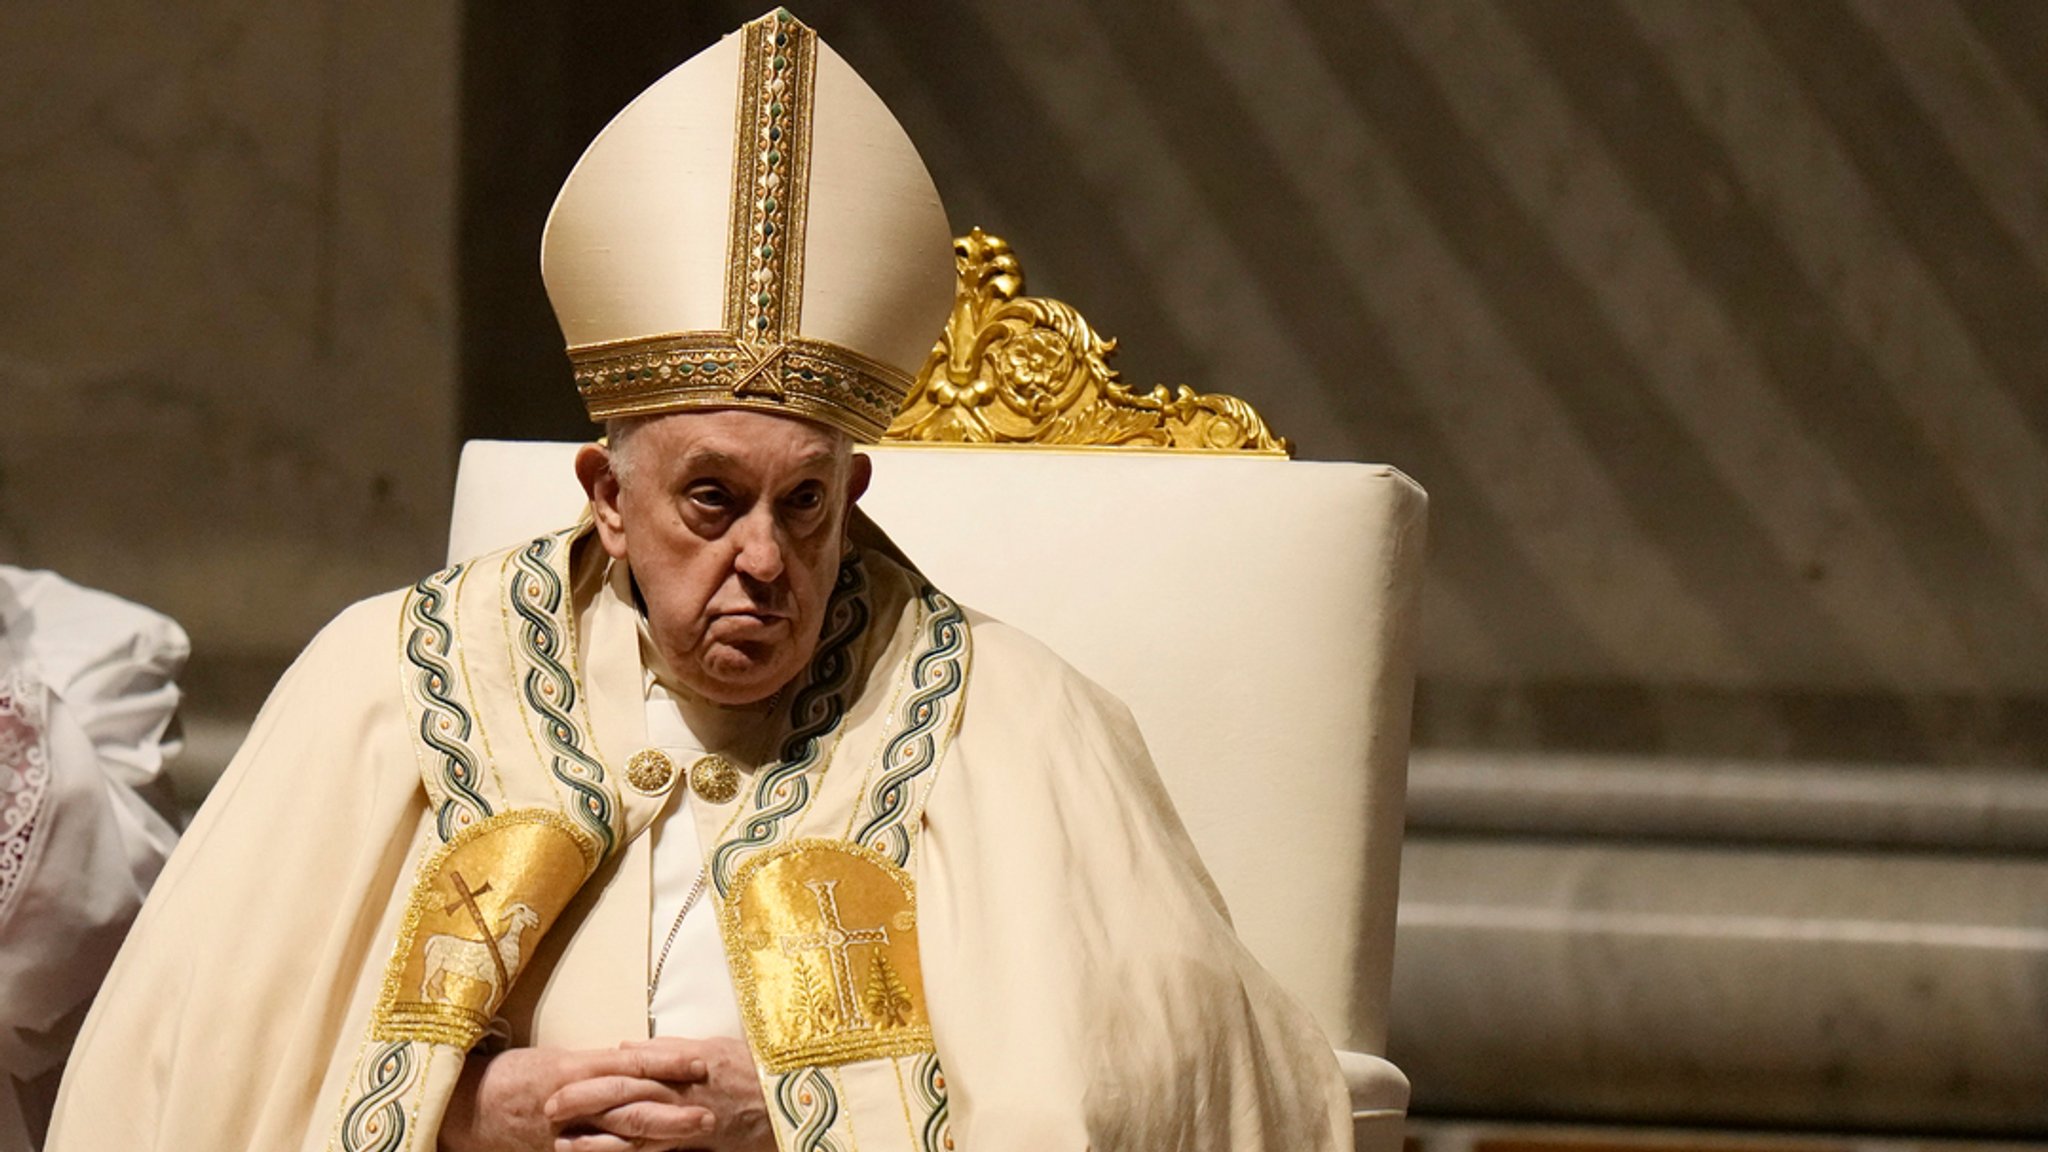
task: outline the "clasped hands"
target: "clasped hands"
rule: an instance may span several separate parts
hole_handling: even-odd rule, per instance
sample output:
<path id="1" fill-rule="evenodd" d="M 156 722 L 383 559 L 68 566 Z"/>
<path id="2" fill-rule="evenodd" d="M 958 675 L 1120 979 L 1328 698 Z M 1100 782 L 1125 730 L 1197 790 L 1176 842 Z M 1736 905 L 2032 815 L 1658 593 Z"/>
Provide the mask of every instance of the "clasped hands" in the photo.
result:
<path id="1" fill-rule="evenodd" d="M 741 1040 L 659 1037 L 606 1049 L 513 1048 L 492 1055 L 474 1054 L 469 1058 L 442 1125 L 440 1147 L 445 1152 L 697 1152 L 773 1152 L 775 1144 L 756 1067 L 746 1044 Z"/>

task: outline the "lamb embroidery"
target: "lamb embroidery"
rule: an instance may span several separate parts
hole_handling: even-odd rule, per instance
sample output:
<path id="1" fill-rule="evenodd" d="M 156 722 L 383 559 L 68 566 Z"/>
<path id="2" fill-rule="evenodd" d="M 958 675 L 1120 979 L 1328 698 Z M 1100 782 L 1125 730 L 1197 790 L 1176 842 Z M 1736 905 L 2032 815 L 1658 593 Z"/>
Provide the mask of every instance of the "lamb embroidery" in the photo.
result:
<path id="1" fill-rule="evenodd" d="M 483 938 L 475 939 L 449 934 L 433 934 L 424 943 L 425 972 L 421 994 L 431 1001 L 456 1002 L 447 992 L 446 977 L 453 975 L 485 985 L 488 991 L 483 1003 L 495 1004 L 509 987 L 520 966 L 524 933 L 539 927 L 542 919 L 534 909 L 523 903 L 514 903 L 507 908 L 504 930 L 493 934 L 475 898 L 492 890 L 488 882 L 473 891 L 459 870 L 450 874 L 459 899 L 443 909 L 450 914 L 465 910 Z"/>
<path id="2" fill-rule="evenodd" d="M 467 1049 L 485 1032 L 492 1016 L 538 951 L 544 937 L 600 858 L 598 848 L 566 815 L 548 809 L 522 808 L 504 810 L 464 828 L 423 860 L 405 911 L 397 944 L 373 1018 L 372 1037 L 381 1042 L 415 1040 Z"/>

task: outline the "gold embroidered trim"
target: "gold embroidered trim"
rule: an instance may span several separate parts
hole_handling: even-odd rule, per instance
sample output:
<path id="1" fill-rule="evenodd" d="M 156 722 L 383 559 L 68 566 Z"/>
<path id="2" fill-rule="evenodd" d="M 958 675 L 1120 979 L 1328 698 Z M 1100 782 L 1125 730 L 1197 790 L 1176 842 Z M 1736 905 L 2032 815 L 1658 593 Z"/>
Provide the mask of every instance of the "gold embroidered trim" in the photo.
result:
<path id="1" fill-rule="evenodd" d="M 797 334 L 800 319 L 802 267 L 811 146 L 816 34 L 786 11 L 780 10 L 744 26 L 737 106 L 724 325 L 744 343 L 777 344 Z"/>
<path id="2" fill-rule="evenodd" d="M 600 850 L 587 833 L 558 811 L 527 807 L 498 814 L 465 828 L 426 857 L 418 870 L 371 1023 L 371 1038 L 376 1041 L 419 1041 L 468 1049 L 480 1038 L 539 941 L 598 864 Z"/>
<path id="3" fill-rule="evenodd" d="M 864 443 L 876 441 L 892 419 L 912 383 L 904 373 L 832 342 L 805 338 L 791 338 L 764 349 L 746 346 L 727 333 L 701 330 L 570 348 L 576 384 L 593 421 L 699 408 L 745 408 L 815 419 L 840 428 Z"/>
<path id="4" fill-rule="evenodd" d="M 913 679 L 909 672 L 923 653 L 922 646 L 913 644 L 898 663 L 892 673 L 890 695 L 882 713 L 884 722 L 873 752 L 864 770 L 840 837 L 843 841 L 854 842 L 854 826 L 866 812 L 873 782 L 881 770 L 885 752 L 903 725 L 903 718 L 899 710 L 900 700 Z M 912 602 L 916 617 L 914 636 L 923 638 L 930 610 L 921 598 L 913 597 Z"/>
<path id="5" fill-rule="evenodd" d="M 718 910 L 741 1011 L 760 1068 L 769 1074 L 933 1051 L 917 946 L 915 889 L 911 876 L 877 851 L 842 841 L 802 839 L 764 851 L 743 863 Z"/>
<path id="6" fill-rule="evenodd" d="M 579 643 L 571 566 L 574 544 L 587 533 L 588 515 L 569 528 L 537 538 L 506 553 L 500 567 L 498 604 L 503 625 L 509 672 L 533 755 L 552 779 L 565 810 L 574 814 L 607 854 L 619 845 L 623 808 L 618 784 L 605 768 L 591 730 L 578 655 Z"/>

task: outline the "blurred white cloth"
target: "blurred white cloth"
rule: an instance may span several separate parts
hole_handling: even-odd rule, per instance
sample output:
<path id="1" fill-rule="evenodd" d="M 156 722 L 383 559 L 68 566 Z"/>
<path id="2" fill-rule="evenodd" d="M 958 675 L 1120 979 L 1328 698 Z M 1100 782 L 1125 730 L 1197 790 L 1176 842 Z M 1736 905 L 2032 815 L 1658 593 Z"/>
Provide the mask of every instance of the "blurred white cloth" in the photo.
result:
<path id="1" fill-rule="evenodd" d="M 51 573 L 0 566 L 0 1073 L 0 1152 L 31 1149 L 77 1027 L 151 885 L 177 840 L 177 831 L 158 803 L 167 795 L 162 769 L 178 747 L 168 730 L 180 696 L 173 680 L 190 652 L 186 633 L 167 617 L 114 596 L 80 587 Z"/>

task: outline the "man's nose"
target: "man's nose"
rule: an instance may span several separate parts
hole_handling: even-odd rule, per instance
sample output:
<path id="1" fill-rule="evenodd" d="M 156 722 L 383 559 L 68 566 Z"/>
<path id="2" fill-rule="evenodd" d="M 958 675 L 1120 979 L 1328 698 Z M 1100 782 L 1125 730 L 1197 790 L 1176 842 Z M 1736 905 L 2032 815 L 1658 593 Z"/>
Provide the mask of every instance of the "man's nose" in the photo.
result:
<path id="1" fill-rule="evenodd" d="M 776 524 L 771 516 L 756 511 L 743 518 L 737 528 L 738 551 L 735 560 L 735 568 L 746 578 L 766 583 L 779 579 L 784 570 L 784 560 Z"/>

